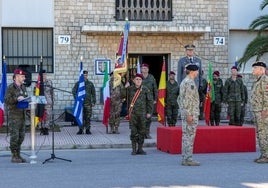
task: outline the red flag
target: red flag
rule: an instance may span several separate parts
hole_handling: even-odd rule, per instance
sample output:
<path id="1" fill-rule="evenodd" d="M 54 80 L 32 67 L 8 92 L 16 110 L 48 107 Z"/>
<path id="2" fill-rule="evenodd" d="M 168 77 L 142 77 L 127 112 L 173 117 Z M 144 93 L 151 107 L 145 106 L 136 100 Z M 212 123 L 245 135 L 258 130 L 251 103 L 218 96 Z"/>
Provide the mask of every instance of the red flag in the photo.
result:
<path id="1" fill-rule="evenodd" d="M 213 80 L 212 67 L 211 63 L 209 63 L 208 72 L 208 80 L 207 91 L 205 100 L 204 109 L 205 117 L 205 121 L 207 125 L 210 125 L 210 117 L 211 105 L 211 101 L 212 103 L 215 99 L 214 89 Z"/>
<path id="2" fill-rule="evenodd" d="M 158 94 L 157 109 L 158 117 L 158 121 L 163 125 L 165 125 L 165 106 L 166 90 L 166 71 L 165 58 L 163 58 L 163 62 L 161 75 L 159 85 Z"/>

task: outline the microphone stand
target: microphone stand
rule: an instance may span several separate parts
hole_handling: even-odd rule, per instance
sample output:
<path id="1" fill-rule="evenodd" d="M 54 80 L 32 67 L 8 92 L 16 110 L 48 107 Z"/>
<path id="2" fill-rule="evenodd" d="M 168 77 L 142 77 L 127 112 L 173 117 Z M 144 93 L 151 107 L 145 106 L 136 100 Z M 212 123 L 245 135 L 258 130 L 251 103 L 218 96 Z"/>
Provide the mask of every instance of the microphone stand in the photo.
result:
<path id="1" fill-rule="evenodd" d="M 51 157 L 46 159 L 42 164 L 44 164 L 49 161 L 52 160 L 57 159 L 65 161 L 72 162 L 72 160 L 62 158 L 58 157 L 56 157 L 55 152 L 54 137 L 54 130 L 55 122 L 53 110 L 54 102 L 52 102 L 52 122 L 51 120 L 52 124 L 52 150 Z M 71 93 L 71 92 L 57 88 L 54 87 L 50 85 L 45 85 L 43 86 L 51 88 L 52 97 L 52 101 L 54 101 L 53 99 L 54 89 L 58 89 L 57 90 L 69 93 Z M 61 117 L 60 115 L 59 117 Z M 58 117 L 57 119 L 59 119 Z"/>

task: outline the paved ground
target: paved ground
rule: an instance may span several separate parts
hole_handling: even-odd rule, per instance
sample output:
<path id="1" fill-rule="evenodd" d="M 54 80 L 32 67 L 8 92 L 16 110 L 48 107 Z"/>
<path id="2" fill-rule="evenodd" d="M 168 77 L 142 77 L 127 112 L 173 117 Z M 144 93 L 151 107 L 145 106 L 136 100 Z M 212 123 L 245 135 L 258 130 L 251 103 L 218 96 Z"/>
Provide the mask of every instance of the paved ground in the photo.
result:
<path id="1" fill-rule="evenodd" d="M 106 128 L 99 122 L 93 122 L 92 131 L 93 135 L 76 135 L 77 127 L 67 126 L 62 127 L 60 132 L 55 132 L 55 155 L 60 158 L 71 160 L 71 162 L 58 159 L 50 160 L 44 164 L 42 163 L 51 157 L 52 151 L 52 135 L 46 136 L 41 136 L 36 133 L 36 143 L 35 150 L 37 158 L 35 159 L 36 164 L 27 163 L 25 164 L 14 164 L 10 163 L 10 151 L 8 151 L 8 143 L 9 137 L 5 134 L 0 134 L 0 169 L 1 173 L 0 188 L 16 188 L 20 187 L 37 188 L 69 188 L 73 187 L 82 188 L 166 188 L 268 188 L 268 164 L 257 164 L 253 162 L 254 158 L 258 157 L 260 151 L 247 153 L 194 154 L 195 159 L 201 162 L 201 166 L 197 167 L 186 167 L 180 165 L 180 155 L 167 154 L 156 149 L 156 129 L 159 124 L 155 121 L 152 125 L 152 139 L 145 141 L 147 156 L 131 156 L 128 123 L 124 121 L 121 125 L 120 130 L 121 134 L 117 135 L 106 134 Z M 23 156 L 31 162 L 30 156 L 33 156 L 31 150 L 31 139 L 30 134 L 27 134 L 23 147 Z"/>

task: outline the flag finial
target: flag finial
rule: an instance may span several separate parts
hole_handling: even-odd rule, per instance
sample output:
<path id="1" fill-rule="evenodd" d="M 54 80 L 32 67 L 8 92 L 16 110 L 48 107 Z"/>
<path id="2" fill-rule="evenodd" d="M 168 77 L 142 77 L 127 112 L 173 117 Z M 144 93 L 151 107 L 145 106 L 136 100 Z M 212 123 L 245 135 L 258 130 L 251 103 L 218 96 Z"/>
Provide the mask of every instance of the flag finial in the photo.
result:
<path id="1" fill-rule="evenodd" d="M 80 58 L 81 62 L 83 60 L 83 56 L 81 56 Z"/>
<path id="2" fill-rule="evenodd" d="M 4 54 L 3 59 L 5 62 L 5 56 Z"/>

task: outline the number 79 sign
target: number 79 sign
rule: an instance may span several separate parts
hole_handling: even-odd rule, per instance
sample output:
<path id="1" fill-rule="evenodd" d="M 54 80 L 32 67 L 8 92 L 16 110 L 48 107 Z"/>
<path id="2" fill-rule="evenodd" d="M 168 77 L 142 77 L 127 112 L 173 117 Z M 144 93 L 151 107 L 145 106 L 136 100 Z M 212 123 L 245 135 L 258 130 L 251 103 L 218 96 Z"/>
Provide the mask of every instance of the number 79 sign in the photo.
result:
<path id="1" fill-rule="evenodd" d="M 225 45 L 225 37 L 214 37 L 214 45 Z"/>
<path id="2" fill-rule="evenodd" d="M 58 38 L 58 44 L 70 44 L 71 40 L 70 36 L 68 35 L 59 35 Z"/>

